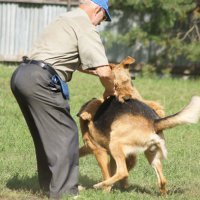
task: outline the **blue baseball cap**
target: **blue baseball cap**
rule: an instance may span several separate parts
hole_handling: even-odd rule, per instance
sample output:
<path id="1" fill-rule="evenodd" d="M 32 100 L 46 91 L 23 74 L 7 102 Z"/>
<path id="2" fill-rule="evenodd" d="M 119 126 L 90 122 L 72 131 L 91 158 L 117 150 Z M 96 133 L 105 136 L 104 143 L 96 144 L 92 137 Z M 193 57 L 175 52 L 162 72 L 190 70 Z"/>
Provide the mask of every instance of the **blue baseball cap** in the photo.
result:
<path id="1" fill-rule="evenodd" d="M 108 9 L 108 0 L 92 0 L 92 1 L 104 9 L 106 14 L 106 21 L 111 21 L 111 17 Z"/>

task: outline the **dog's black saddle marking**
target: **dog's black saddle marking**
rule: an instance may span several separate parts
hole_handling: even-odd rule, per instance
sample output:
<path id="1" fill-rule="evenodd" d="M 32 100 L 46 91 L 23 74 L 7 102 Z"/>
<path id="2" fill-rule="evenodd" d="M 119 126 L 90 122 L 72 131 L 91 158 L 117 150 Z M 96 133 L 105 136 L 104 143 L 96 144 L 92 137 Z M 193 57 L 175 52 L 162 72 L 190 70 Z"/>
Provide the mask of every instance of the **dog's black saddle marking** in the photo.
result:
<path id="1" fill-rule="evenodd" d="M 104 130 L 109 130 L 111 126 L 112 122 L 122 115 L 126 114 L 137 115 L 143 116 L 143 117 L 153 121 L 160 118 L 159 117 L 155 111 L 148 106 L 142 102 L 136 99 L 130 99 L 126 100 L 123 103 L 118 101 L 118 100 L 115 96 L 111 96 L 111 97 L 104 101 L 97 111 L 94 117 L 94 124 L 97 129 L 101 130 L 101 132 L 107 132 Z"/>

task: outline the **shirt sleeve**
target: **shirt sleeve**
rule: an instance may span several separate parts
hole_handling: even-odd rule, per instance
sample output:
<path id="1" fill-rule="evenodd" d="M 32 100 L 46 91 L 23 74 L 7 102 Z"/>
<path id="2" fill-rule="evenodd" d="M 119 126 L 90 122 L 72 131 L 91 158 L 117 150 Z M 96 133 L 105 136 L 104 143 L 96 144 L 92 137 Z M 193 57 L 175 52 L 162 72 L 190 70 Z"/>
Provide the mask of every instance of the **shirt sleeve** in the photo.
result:
<path id="1" fill-rule="evenodd" d="M 78 39 L 78 47 L 79 55 L 81 63 L 81 66 L 83 70 L 86 69 L 99 67 L 100 66 L 104 66 L 109 64 L 106 56 L 104 47 L 101 40 L 100 36 L 98 32 L 95 28 L 93 28 L 81 35 Z"/>

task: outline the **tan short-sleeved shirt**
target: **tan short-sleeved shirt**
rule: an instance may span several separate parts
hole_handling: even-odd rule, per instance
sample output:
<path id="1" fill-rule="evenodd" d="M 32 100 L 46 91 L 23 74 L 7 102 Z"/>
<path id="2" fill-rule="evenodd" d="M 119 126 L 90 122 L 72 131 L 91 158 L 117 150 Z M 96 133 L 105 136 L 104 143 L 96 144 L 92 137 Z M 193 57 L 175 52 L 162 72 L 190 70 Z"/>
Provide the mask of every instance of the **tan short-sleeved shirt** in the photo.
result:
<path id="1" fill-rule="evenodd" d="M 53 65 L 56 70 L 63 71 L 74 72 L 80 65 L 84 69 L 95 68 L 101 66 L 108 65 L 108 61 L 105 52 L 100 36 L 96 28 L 91 22 L 87 14 L 82 9 L 78 8 L 78 9 L 68 12 L 64 14 L 59 17 L 49 25 L 47 27 L 39 39 L 34 46 L 29 56 L 32 59 L 38 60 L 42 60 Z"/>

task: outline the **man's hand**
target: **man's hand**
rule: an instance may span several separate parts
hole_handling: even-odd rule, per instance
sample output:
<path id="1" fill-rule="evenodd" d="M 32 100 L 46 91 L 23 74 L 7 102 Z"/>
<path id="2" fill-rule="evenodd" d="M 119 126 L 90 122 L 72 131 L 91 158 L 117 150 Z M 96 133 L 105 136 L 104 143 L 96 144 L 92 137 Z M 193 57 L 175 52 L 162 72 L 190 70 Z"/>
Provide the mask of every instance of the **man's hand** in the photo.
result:
<path id="1" fill-rule="evenodd" d="M 105 100 L 106 99 L 110 96 L 112 96 L 116 94 L 114 84 L 114 77 L 112 73 L 112 71 L 110 67 L 111 66 L 101 66 L 93 70 L 82 70 L 81 68 L 77 69 L 81 72 L 83 72 L 89 74 L 95 75 L 99 77 L 101 82 L 105 89 L 103 96 Z"/>
<path id="2" fill-rule="evenodd" d="M 111 66 L 101 66 L 103 67 L 98 67 L 96 70 L 97 76 L 99 76 L 101 82 L 105 89 L 104 93 L 103 95 L 104 99 L 109 98 L 107 97 L 115 95 L 114 78 L 112 71 L 110 67 Z"/>

